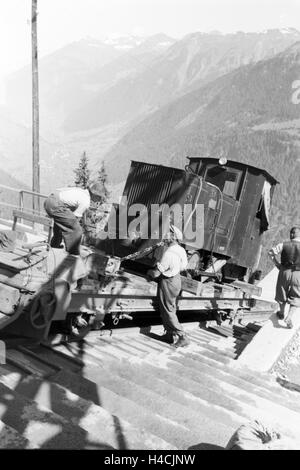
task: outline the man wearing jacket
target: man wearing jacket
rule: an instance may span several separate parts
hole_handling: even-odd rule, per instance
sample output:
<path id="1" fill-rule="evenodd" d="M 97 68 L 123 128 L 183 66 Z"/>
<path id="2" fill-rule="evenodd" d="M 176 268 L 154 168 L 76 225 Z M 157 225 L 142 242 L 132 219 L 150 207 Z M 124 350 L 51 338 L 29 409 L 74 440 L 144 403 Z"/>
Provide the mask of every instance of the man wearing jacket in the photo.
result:
<path id="1" fill-rule="evenodd" d="M 293 325 L 292 319 L 298 309 L 300 311 L 300 226 L 291 228 L 290 233 L 290 241 L 280 243 L 271 249 L 268 253 L 274 263 L 279 269 L 279 271 L 276 288 L 276 295 L 275 300 L 279 303 L 280 309 L 277 315 L 280 319 L 284 319 L 285 305 L 290 304 L 289 312 L 285 320 L 287 327 L 292 329 Z M 280 263 L 276 258 L 279 254 L 281 257 Z"/>

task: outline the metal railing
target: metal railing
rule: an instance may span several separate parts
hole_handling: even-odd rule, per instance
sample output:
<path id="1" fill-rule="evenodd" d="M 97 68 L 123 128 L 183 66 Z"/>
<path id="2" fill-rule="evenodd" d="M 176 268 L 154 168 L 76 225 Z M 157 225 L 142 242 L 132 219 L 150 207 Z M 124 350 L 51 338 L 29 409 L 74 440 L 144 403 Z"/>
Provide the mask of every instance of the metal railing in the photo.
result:
<path id="1" fill-rule="evenodd" d="M 38 205 L 39 209 L 36 211 L 31 207 L 30 211 L 34 212 L 32 213 L 37 212 L 40 216 L 41 212 L 41 208 L 40 205 L 41 199 L 45 199 L 49 196 L 47 195 L 46 195 L 28 190 L 20 190 L 19 193 L 19 208 L 20 210 L 24 210 L 24 209 L 28 210 L 28 209 L 24 207 L 24 196 L 25 194 L 32 195 L 32 201 L 33 203 L 33 199 L 36 198 L 38 199 Z M 1 188 L 1 184 L 0 186 Z"/>
<path id="2" fill-rule="evenodd" d="M 28 212 L 37 215 L 46 215 L 42 202 L 49 196 L 44 194 L 39 193 L 25 189 L 20 190 L 0 183 L 0 207 L 4 209 L 0 211 L 0 217 L 4 219 L 8 219 L 12 220 L 14 210 L 20 210 Z M 37 198 L 38 202 L 37 206 L 38 210 L 33 210 L 33 198 Z M 1 197 L 2 190 L 5 190 L 5 197 Z M 7 196 L 7 190 L 12 194 L 11 198 Z"/>

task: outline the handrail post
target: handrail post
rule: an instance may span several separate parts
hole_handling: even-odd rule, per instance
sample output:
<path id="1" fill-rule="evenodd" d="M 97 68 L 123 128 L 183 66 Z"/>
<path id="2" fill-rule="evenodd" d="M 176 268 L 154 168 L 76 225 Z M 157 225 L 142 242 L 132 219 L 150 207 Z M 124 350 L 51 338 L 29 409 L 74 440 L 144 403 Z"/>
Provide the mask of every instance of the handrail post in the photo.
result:
<path id="1" fill-rule="evenodd" d="M 32 171 L 32 186 L 33 192 L 39 193 L 40 189 L 40 173 L 39 150 L 39 89 L 38 66 L 38 57 L 37 34 L 37 0 L 32 0 L 32 19 L 31 23 L 32 43 L 32 144 L 33 148 Z M 33 195 L 33 211 L 37 210 L 40 215 L 40 199 Z"/>
<path id="2" fill-rule="evenodd" d="M 22 189 L 19 193 L 19 204 L 20 210 L 23 210 L 24 202 L 23 197 L 24 199 L 23 191 Z"/>

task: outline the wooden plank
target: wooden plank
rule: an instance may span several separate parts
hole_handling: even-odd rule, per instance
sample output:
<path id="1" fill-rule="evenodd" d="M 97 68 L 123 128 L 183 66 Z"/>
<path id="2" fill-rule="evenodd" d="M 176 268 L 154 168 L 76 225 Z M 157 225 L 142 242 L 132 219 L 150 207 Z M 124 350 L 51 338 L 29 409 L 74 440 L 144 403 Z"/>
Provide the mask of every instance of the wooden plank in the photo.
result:
<path id="1" fill-rule="evenodd" d="M 28 253 L 27 251 L 16 248 L 14 252 L 0 252 L 0 265 L 4 266 L 8 269 L 12 271 L 19 271 L 24 270 L 30 268 L 43 260 L 47 257 L 47 252 L 43 251 L 44 252 L 32 253 L 28 259 Z"/>
<path id="2" fill-rule="evenodd" d="M 16 307 L 18 304 L 20 297 L 20 293 L 18 289 L 4 284 L 0 284 L 0 309 L 1 313 L 3 313 L 7 315 L 10 315 L 14 314 Z"/>
<path id="3" fill-rule="evenodd" d="M 15 210 L 13 211 L 14 223 L 15 226 L 15 219 L 22 219 L 37 223 L 51 227 L 53 226 L 53 220 L 46 216 L 41 216 L 23 211 L 21 210 Z"/>
<path id="4" fill-rule="evenodd" d="M 197 281 L 193 279 L 188 278 L 184 276 L 181 276 L 182 287 L 182 291 L 185 291 L 191 293 L 195 295 L 200 295 L 202 288 L 203 285 L 202 282 Z"/>
<path id="5" fill-rule="evenodd" d="M 251 296 L 255 295 L 256 296 L 261 296 L 262 290 L 262 288 L 256 285 L 251 284 L 241 281 L 237 280 L 230 284 L 241 290 L 245 293 L 250 295 Z"/>
<path id="6" fill-rule="evenodd" d="M 50 279 L 45 275 L 36 275 L 34 273 L 29 282 L 27 273 L 24 275 L 17 273 L 13 275 L 11 271 L 8 275 L 0 266 L 0 285 L 2 283 L 9 286 L 23 291 L 30 292 L 34 292 L 40 288 L 44 284 Z"/>
<path id="7" fill-rule="evenodd" d="M 205 271 L 209 274 L 213 274 L 219 272 L 223 266 L 227 263 L 227 260 L 221 259 L 217 260 L 215 260 L 212 266 L 211 266 Z M 209 278 L 209 277 L 205 276 L 207 277 L 201 275 L 201 281 L 203 282 Z"/>

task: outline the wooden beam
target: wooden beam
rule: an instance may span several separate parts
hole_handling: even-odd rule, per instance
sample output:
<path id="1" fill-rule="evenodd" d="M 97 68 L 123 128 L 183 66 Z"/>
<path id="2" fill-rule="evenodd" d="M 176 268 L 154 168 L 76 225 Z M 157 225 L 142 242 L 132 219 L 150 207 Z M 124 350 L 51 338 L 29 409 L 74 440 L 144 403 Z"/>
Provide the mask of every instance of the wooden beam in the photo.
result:
<path id="1" fill-rule="evenodd" d="M 231 285 L 239 289 L 245 293 L 251 296 L 255 295 L 256 296 L 260 297 L 262 293 L 262 288 L 257 285 L 247 283 L 242 281 L 236 280 L 231 284 Z"/>

